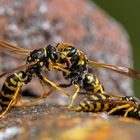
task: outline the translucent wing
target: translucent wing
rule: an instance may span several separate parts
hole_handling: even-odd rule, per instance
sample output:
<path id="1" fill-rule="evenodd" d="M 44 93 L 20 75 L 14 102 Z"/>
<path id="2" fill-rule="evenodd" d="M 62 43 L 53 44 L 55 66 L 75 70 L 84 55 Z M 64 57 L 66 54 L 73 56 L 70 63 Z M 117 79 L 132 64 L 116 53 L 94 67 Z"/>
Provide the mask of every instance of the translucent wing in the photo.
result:
<path id="1" fill-rule="evenodd" d="M 111 104 L 122 105 L 128 104 L 134 107 L 137 107 L 137 104 L 131 101 L 121 100 L 115 100 L 105 99 L 103 102 Z"/>
<path id="2" fill-rule="evenodd" d="M 111 95 L 112 94 L 103 93 L 103 95 L 106 95 L 110 97 L 103 100 L 99 100 L 101 101 L 99 102 L 112 104 L 121 105 L 129 104 L 136 107 L 137 107 L 137 106 L 139 103 L 139 99 L 136 100 L 138 101 L 134 100 L 136 101 L 131 100 L 133 101 L 129 100 L 126 99 L 129 97 L 125 96 Z M 83 91 L 85 92 L 78 92 L 78 94 L 87 95 L 87 98 L 89 96 L 98 94 L 98 93 Z M 134 97 L 133 97 L 134 99 L 136 98 Z"/>
<path id="3" fill-rule="evenodd" d="M 27 64 L 17 67 L 16 68 L 11 70 L 7 72 L 5 72 L 1 74 L 0 73 L 0 78 L 1 78 L 6 75 L 8 74 L 12 74 L 14 72 L 25 68 L 29 66 L 31 66 L 35 64 L 36 64 L 36 62 L 32 62 L 32 63 Z"/>
<path id="4" fill-rule="evenodd" d="M 11 52 L 14 52 L 21 55 L 27 55 L 33 50 L 28 50 L 15 46 L 8 43 L 4 41 L 0 40 L 0 50 L 6 50 L 7 52 L 7 50 Z"/>
<path id="5" fill-rule="evenodd" d="M 125 67 L 121 66 L 116 66 L 108 64 L 100 63 L 93 61 L 89 60 L 88 64 L 89 62 L 90 65 L 94 65 L 93 66 L 102 68 L 114 71 L 119 73 L 130 77 L 136 79 L 140 79 L 140 72 L 138 72 L 130 68 Z"/>

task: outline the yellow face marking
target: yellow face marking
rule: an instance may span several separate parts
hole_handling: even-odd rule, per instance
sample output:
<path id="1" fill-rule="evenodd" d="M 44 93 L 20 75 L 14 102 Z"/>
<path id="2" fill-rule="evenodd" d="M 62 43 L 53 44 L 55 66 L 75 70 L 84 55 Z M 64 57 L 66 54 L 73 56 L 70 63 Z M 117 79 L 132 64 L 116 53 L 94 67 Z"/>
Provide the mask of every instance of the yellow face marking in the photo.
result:
<path id="1" fill-rule="evenodd" d="M 66 58 L 67 52 L 63 52 L 62 51 L 61 56 L 62 59 Z"/>
<path id="2" fill-rule="evenodd" d="M 96 106 L 95 111 L 97 112 L 101 110 L 101 103 L 100 102 L 96 102 Z"/>

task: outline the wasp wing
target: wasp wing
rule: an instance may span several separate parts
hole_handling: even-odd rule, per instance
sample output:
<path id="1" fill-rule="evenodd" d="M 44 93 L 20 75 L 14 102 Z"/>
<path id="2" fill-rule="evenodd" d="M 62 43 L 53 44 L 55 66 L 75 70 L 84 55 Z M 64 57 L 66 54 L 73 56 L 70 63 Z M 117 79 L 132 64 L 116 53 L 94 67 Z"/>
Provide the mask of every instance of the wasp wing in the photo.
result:
<path id="1" fill-rule="evenodd" d="M 90 65 L 94 65 L 93 66 L 102 68 L 114 71 L 118 73 L 122 74 L 135 79 L 140 79 L 140 72 L 137 72 L 136 70 L 129 68 L 121 66 L 116 66 L 108 64 L 100 63 L 93 61 L 89 60 L 88 64 L 89 62 Z"/>
<path id="2" fill-rule="evenodd" d="M 137 107 L 137 104 L 131 101 L 121 100 L 110 99 L 106 99 L 102 101 L 105 103 L 112 104 L 113 104 L 121 106 L 122 105 L 128 104 L 134 107 Z"/>
<path id="3" fill-rule="evenodd" d="M 7 52 L 7 50 L 11 52 L 14 52 L 21 55 L 27 55 L 33 50 L 29 50 L 18 47 L 10 44 L 4 41 L 0 40 L 0 46 L 1 50 L 6 50 Z"/>
<path id="4" fill-rule="evenodd" d="M 29 66 L 35 65 L 37 62 L 31 62 L 31 63 L 20 66 L 13 69 L 7 72 L 5 72 L 1 74 L 0 73 L 0 78 L 1 78 L 6 75 L 9 74 L 9 75 L 16 71 L 23 69 Z"/>
<path id="5" fill-rule="evenodd" d="M 129 104 L 133 106 L 137 106 L 137 104 L 135 102 L 126 100 L 125 101 L 125 97 L 123 101 L 123 98 L 124 96 L 111 95 L 106 93 L 101 94 L 103 95 L 107 95 L 109 97 L 105 99 L 101 99 L 101 101 L 99 97 L 99 99 L 101 103 L 104 103 L 118 105 L 122 105 Z M 94 95 L 97 95 L 99 93 L 89 92 L 78 92 L 78 94 L 87 95 L 87 97 Z"/>

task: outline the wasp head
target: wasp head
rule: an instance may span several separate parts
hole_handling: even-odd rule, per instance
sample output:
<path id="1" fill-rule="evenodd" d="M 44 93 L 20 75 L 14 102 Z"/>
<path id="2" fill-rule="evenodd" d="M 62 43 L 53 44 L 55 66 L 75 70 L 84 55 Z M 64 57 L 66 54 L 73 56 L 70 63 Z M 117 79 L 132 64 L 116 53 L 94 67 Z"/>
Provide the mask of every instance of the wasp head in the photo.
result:
<path id="1" fill-rule="evenodd" d="M 58 52 L 57 52 L 55 47 L 51 45 L 48 45 L 46 48 L 47 53 L 47 57 L 51 59 L 53 62 L 57 62 L 59 60 L 59 56 Z"/>
<path id="2" fill-rule="evenodd" d="M 72 46 L 69 46 L 62 48 L 60 52 L 62 54 L 60 55 L 61 59 L 63 59 L 69 57 L 73 57 L 77 51 L 77 49 Z"/>

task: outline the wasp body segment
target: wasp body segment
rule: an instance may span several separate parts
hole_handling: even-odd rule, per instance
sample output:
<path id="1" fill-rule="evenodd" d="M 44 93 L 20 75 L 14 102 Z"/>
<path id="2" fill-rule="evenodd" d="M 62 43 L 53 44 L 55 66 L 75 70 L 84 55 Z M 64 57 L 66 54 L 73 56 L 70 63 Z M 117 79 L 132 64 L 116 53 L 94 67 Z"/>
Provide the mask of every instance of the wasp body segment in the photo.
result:
<path id="1" fill-rule="evenodd" d="M 98 93 L 100 94 L 94 94 L 89 96 L 82 101 L 81 101 L 77 107 L 69 109 L 70 110 L 76 111 L 81 112 L 79 111 L 88 112 L 107 112 L 108 115 L 118 115 L 126 117 L 130 117 L 138 119 L 140 119 L 140 102 L 137 98 L 130 96 L 119 97 L 111 95 L 104 94 Z"/>
<path id="2" fill-rule="evenodd" d="M 0 116 L 3 116 L 9 109 L 9 108 L 15 104 L 16 104 L 16 103 L 19 99 L 21 95 L 20 93 L 21 87 L 25 84 L 27 84 L 26 77 L 27 76 L 25 72 L 24 71 L 20 71 L 18 72 L 17 72 L 9 76 L 8 76 L 3 85 L 1 90 L 0 99 L 0 105 L 3 111 L 4 111 Z"/>
<path id="3" fill-rule="evenodd" d="M 103 86 L 96 77 L 92 74 L 88 72 L 89 70 L 88 59 L 86 55 L 82 52 L 79 50 L 78 50 L 72 46 L 65 44 L 58 44 L 58 46 L 56 46 L 57 50 L 60 49 L 60 63 L 66 66 L 65 69 L 67 69 L 71 72 L 67 74 L 64 72 L 63 71 L 63 75 L 66 80 L 70 80 L 70 84 L 68 86 L 74 85 L 76 87 L 76 91 L 73 94 L 71 102 L 69 106 L 70 107 L 72 107 L 74 101 L 80 89 L 85 89 L 83 90 L 88 91 L 96 93 L 104 93 L 104 89 Z M 59 86 L 64 87 L 68 87 L 64 84 Z"/>
<path id="4" fill-rule="evenodd" d="M 111 104 L 110 106 L 109 104 L 104 102 L 105 100 L 109 100 L 110 98 L 110 96 L 109 95 L 98 93 L 100 94 L 96 94 L 89 96 L 79 103 L 78 107 L 77 107 L 72 110 L 78 111 L 91 112 L 96 112 L 107 111 L 111 108 Z"/>
<path id="5" fill-rule="evenodd" d="M 88 72 L 88 60 L 85 54 L 78 50 L 72 46 L 67 45 L 63 44 L 64 45 L 60 44 L 58 44 L 63 46 L 61 50 L 60 51 L 60 63 L 66 66 L 65 69 L 67 69 L 71 72 L 68 74 L 67 75 L 64 71 L 63 74 L 64 78 L 68 80 L 73 84 L 78 84 L 76 85 L 82 86 L 83 82 L 83 78 Z M 59 47 L 58 45 L 57 47 Z"/>
<path id="6" fill-rule="evenodd" d="M 87 73 L 85 76 L 84 80 L 83 78 L 83 87 L 82 88 L 86 90 L 84 91 L 89 91 L 86 93 L 90 92 L 97 93 L 105 93 L 104 87 L 103 86 L 97 78 L 97 77 L 92 74 L 92 73 Z"/>

